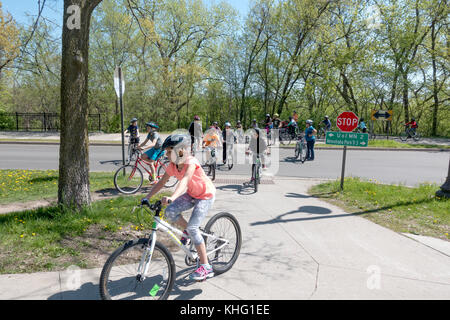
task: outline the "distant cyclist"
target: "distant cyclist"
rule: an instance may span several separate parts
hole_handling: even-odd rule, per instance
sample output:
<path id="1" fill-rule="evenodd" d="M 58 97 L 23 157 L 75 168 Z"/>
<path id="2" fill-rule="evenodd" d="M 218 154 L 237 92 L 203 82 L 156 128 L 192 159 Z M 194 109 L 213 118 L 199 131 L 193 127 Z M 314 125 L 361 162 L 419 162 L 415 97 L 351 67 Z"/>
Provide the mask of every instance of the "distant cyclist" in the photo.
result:
<path id="1" fill-rule="evenodd" d="M 364 133 L 368 132 L 367 131 L 367 127 L 365 121 L 364 123 L 364 118 L 361 118 L 360 121 L 358 128 Z"/>
<path id="2" fill-rule="evenodd" d="M 253 132 L 249 145 L 249 146 L 246 152 L 247 156 L 251 151 L 253 160 L 252 163 L 252 175 L 253 177 L 253 171 L 256 164 L 257 155 L 258 157 L 259 155 L 261 162 L 263 170 L 264 169 L 266 169 L 265 162 L 265 154 L 267 151 L 267 145 L 265 141 L 261 136 L 260 138 L 260 129 L 256 129 L 252 130 Z M 254 179 L 254 177 L 253 178 L 252 176 L 251 183 Z"/>
<path id="3" fill-rule="evenodd" d="M 155 122 L 146 123 L 146 127 L 148 134 L 145 141 L 139 146 L 140 149 L 147 144 L 148 141 L 151 141 L 151 144 L 144 150 L 146 150 L 142 156 L 142 159 L 150 164 L 151 175 L 149 178 L 152 183 L 156 182 L 156 172 L 154 163 L 161 157 L 164 155 L 164 150 L 161 149 L 163 142 L 158 132 L 159 127 Z"/>
<path id="4" fill-rule="evenodd" d="M 224 126 L 225 126 L 225 128 L 222 133 L 223 145 L 223 164 L 225 165 L 227 161 L 227 151 L 232 148 L 237 139 L 231 127 L 231 123 L 230 122 L 226 122 Z"/>
<path id="5" fill-rule="evenodd" d="M 287 132 L 292 136 L 294 136 L 297 130 L 298 126 L 297 122 L 295 121 L 293 117 L 289 117 L 289 122 L 287 128 Z"/>
<path id="6" fill-rule="evenodd" d="M 410 127 L 414 134 L 416 134 L 416 131 L 418 127 L 418 125 L 414 117 L 412 117 L 410 122 L 408 122 L 405 124 L 406 128 Z"/>
<path id="7" fill-rule="evenodd" d="M 322 122 L 323 126 L 324 124 L 325 134 L 326 132 L 331 130 L 331 125 L 332 127 L 331 121 L 330 121 L 328 116 L 325 116 L 323 121 Z"/>
<path id="8" fill-rule="evenodd" d="M 124 133 L 127 134 L 127 133 L 130 134 L 130 144 L 138 143 L 140 142 L 139 137 L 139 133 L 138 120 L 137 118 L 133 118 L 130 122 L 130 126 L 126 129 Z"/>
<path id="9" fill-rule="evenodd" d="M 190 125 L 188 130 L 191 136 L 191 151 L 198 151 L 194 149 L 195 142 L 197 142 L 197 146 L 198 148 L 201 144 L 202 132 L 202 126 L 200 118 L 198 115 L 196 115 Z"/>
<path id="10" fill-rule="evenodd" d="M 242 126 L 241 121 L 237 121 L 235 133 L 236 133 L 237 141 L 239 144 L 244 143 L 244 131 Z"/>
<path id="11" fill-rule="evenodd" d="M 254 118 L 251 123 L 251 129 L 255 129 L 259 128 L 257 122 L 256 118 L 255 120 Z"/>

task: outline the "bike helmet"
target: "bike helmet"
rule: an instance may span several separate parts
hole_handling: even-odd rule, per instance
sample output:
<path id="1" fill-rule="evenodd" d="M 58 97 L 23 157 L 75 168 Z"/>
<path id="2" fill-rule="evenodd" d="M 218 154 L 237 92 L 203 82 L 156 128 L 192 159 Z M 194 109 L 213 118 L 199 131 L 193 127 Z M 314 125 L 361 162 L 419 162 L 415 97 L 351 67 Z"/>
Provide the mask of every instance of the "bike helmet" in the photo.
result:
<path id="1" fill-rule="evenodd" d="M 413 117 L 412 116 L 411 121 L 415 121 L 415 118 Z"/>
<path id="2" fill-rule="evenodd" d="M 274 117 L 279 117 L 279 114 L 276 113 L 275 112 Z"/>
<path id="3" fill-rule="evenodd" d="M 266 114 L 266 117 L 270 117 L 270 114 Z"/>
<path id="4" fill-rule="evenodd" d="M 130 123 L 136 122 L 139 120 L 136 118 L 134 118 L 130 120 Z"/>
<path id="5" fill-rule="evenodd" d="M 200 118 L 197 114 L 194 118 L 195 122 L 196 121 L 200 120 Z"/>
<path id="6" fill-rule="evenodd" d="M 238 122 L 237 120 L 237 124 L 241 124 L 241 123 L 240 119 Z"/>
<path id="7" fill-rule="evenodd" d="M 306 124 L 308 124 L 312 125 L 313 123 L 313 121 L 311 120 L 306 120 Z"/>
<path id="8" fill-rule="evenodd" d="M 146 126 L 148 126 L 154 128 L 159 129 L 159 127 L 156 123 L 152 122 L 148 122 L 147 124 L 146 122 Z"/>
<path id="9" fill-rule="evenodd" d="M 230 122 L 226 122 L 225 125 L 225 127 L 228 127 L 226 126 L 231 127 L 231 123 Z"/>
<path id="10" fill-rule="evenodd" d="M 168 137 L 167 137 L 163 144 L 161 148 L 163 150 L 170 147 L 179 149 L 182 148 L 189 148 L 191 144 L 191 140 L 189 136 L 185 134 L 175 134 Z"/>
<path id="11" fill-rule="evenodd" d="M 326 119 L 330 118 L 326 115 L 325 118 Z"/>

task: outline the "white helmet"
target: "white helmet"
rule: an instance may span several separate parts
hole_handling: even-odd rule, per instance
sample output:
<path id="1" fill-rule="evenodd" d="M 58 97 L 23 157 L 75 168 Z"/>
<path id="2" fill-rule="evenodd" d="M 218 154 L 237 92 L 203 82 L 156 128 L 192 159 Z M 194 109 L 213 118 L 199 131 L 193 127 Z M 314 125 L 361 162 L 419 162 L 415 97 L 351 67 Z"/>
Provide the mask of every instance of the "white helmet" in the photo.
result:
<path id="1" fill-rule="evenodd" d="M 313 121 L 311 120 L 306 120 L 306 123 L 312 125 L 313 123 Z"/>

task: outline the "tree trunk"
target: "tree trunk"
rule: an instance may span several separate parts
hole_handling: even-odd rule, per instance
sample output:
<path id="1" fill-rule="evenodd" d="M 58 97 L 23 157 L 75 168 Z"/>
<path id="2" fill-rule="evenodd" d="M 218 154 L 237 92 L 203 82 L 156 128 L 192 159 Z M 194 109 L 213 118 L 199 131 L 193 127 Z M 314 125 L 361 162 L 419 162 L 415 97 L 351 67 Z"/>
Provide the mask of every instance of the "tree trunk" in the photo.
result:
<path id="1" fill-rule="evenodd" d="M 435 50 L 436 40 L 435 25 L 435 21 L 434 19 L 432 23 L 431 38 L 432 41 L 431 46 L 432 59 L 433 79 L 433 93 L 434 103 L 433 107 L 432 128 L 432 136 L 437 136 L 438 114 L 439 100 L 438 93 L 437 76 L 436 55 Z"/>
<path id="2" fill-rule="evenodd" d="M 403 82 L 403 89 L 402 87 L 403 95 L 403 103 L 404 113 L 405 123 L 410 121 L 409 120 L 410 116 L 409 115 L 409 99 L 408 95 L 409 89 L 407 75 L 408 77 L 408 72 L 406 71 L 404 72 L 402 72 Z"/>
<path id="3" fill-rule="evenodd" d="M 64 0 L 64 13 L 62 37 L 61 93 L 61 114 L 60 119 L 61 125 L 59 169 L 58 203 L 80 208 L 91 203 L 89 179 L 88 124 L 88 65 L 90 20 L 92 12 L 101 0 L 86 1 L 82 0 Z"/>

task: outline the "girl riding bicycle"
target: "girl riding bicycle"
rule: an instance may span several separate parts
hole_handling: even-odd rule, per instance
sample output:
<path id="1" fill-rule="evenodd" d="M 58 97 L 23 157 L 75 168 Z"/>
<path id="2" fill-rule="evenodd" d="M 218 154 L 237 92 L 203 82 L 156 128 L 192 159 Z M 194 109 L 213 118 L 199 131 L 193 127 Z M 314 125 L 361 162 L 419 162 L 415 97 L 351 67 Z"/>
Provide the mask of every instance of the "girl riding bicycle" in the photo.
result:
<path id="1" fill-rule="evenodd" d="M 170 162 L 163 177 L 152 189 L 145 199 L 149 199 L 160 191 L 172 175 L 180 181 L 171 197 L 163 197 L 162 201 L 163 205 L 169 204 L 165 211 L 165 215 L 169 220 L 182 226 L 185 230 L 185 236 L 180 240 L 185 243 L 188 236 L 192 239 L 198 253 L 200 261 L 200 267 L 189 277 L 193 280 L 200 281 L 215 276 L 212 267 L 209 263 L 206 253 L 206 249 L 203 237 L 201 235 L 199 228 L 215 200 L 216 189 L 212 181 L 208 178 L 197 159 L 190 155 L 191 140 L 188 135 L 176 134 L 168 137 L 164 142 L 161 149 L 166 151 Z M 181 213 L 194 207 L 189 223 L 182 217 Z"/>
<path id="2" fill-rule="evenodd" d="M 148 134 L 146 140 L 138 147 L 143 151 L 142 147 L 146 145 L 148 141 L 151 141 L 151 144 L 146 150 L 142 157 L 143 160 L 149 163 L 150 168 L 151 172 L 151 176 L 149 178 L 152 183 L 156 183 L 156 177 L 155 162 L 164 155 L 164 150 L 161 148 L 162 144 L 162 140 L 158 132 L 159 126 L 153 122 L 148 122 L 150 123 L 146 123 L 146 127 Z"/>

